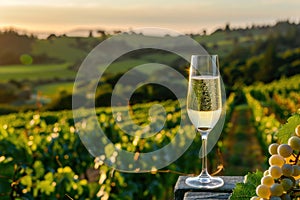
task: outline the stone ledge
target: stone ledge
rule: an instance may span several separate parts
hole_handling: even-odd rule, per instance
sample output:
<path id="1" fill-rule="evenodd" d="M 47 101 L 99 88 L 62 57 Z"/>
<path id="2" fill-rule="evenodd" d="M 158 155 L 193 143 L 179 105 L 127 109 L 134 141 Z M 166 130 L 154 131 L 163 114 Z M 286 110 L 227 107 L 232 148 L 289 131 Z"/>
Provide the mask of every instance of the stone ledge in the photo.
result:
<path id="1" fill-rule="evenodd" d="M 217 199 L 228 199 L 230 195 L 236 184 L 236 183 L 243 182 L 244 178 L 243 176 L 219 176 L 224 180 L 224 184 L 222 187 L 214 189 L 201 189 L 193 188 L 184 183 L 187 176 L 180 176 L 178 179 L 174 189 L 174 192 L 175 200 L 187 200 L 200 199 L 204 199 L 208 200 L 212 199 L 216 200 Z"/>

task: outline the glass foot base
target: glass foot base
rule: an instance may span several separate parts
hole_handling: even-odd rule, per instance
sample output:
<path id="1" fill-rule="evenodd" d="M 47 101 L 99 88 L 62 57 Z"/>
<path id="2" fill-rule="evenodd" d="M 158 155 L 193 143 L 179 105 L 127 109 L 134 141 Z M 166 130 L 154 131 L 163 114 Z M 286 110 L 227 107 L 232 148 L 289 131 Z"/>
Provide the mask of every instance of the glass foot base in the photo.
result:
<path id="1" fill-rule="evenodd" d="M 224 181 L 219 177 L 203 176 L 205 177 L 199 176 L 195 177 L 188 177 L 185 182 L 186 182 L 186 184 L 192 187 L 196 188 L 211 189 L 218 188 L 224 185 Z"/>

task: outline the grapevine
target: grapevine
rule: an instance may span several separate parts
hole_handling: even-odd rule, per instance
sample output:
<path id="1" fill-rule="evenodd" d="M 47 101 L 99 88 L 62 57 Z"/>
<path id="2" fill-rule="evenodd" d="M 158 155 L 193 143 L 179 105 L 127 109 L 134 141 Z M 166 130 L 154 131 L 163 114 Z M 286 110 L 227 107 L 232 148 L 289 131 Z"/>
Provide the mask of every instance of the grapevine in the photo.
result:
<path id="1" fill-rule="evenodd" d="M 263 177 L 261 178 L 261 182 L 256 188 L 256 196 L 252 197 L 251 200 L 268 199 L 272 200 L 279 199 L 295 199 L 300 198 L 300 123 L 295 129 L 295 131 L 288 140 L 287 144 L 280 144 L 274 143 L 270 144 L 268 150 L 270 155 L 269 160 L 270 167 L 263 173 Z"/>

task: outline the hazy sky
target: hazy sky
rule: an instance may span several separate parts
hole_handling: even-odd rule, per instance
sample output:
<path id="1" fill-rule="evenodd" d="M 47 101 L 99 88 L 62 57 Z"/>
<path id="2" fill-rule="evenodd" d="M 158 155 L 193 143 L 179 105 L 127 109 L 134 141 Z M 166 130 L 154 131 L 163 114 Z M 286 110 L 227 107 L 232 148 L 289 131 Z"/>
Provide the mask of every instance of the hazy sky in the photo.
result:
<path id="1" fill-rule="evenodd" d="M 192 32 L 200 32 L 204 29 L 211 31 L 220 27 L 224 27 L 226 23 L 230 23 L 234 27 L 241 26 L 245 27 L 254 24 L 272 24 L 279 20 L 289 19 L 298 23 L 300 20 L 300 0 L 199 0 L 150 0 L 146 1 L 138 0 L 51 0 L 0 0 L 0 27 L 14 27 L 31 31 L 44 31 L 54 33 L 63 33 L 73 29 L 82 28 L 96 28 L 129 30 L 129 28 L 152 27 L 156 27 L 167 28 L 187 33 Z"/>

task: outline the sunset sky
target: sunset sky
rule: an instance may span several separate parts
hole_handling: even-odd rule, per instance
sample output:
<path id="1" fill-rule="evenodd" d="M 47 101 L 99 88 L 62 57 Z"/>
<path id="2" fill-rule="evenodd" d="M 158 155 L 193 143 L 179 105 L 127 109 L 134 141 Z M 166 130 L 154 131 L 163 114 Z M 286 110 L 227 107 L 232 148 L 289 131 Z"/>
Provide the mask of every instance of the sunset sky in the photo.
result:
<path id="1" fill-rule="evenodd" d="M 65 33 L 71 30 L 82 28 L 87 29 L 100 28 L 108 30 L 129 30 L 130 28 L 153 27 L 169 28 L 170 29 L 187 33 L 194 32 L 201 32 L 204 28 L 209 32 L 224 26 L 227 22 L 233 27 L 241 27 L 250 26 L 253 24 L 273 24 L 279 20 L 284 20 L 288 19 L 299 24 L 300 18 L 300 0 L 252 0 L 248 1 L 238 0 L 171 0 L 173 1 L 153 0 L 144 1 L 138 0 L 53 0 L 49 1 L 33 0 L 0 0 L 0 29 L 11 27 L 27 30 L 29 32 Z"/>

